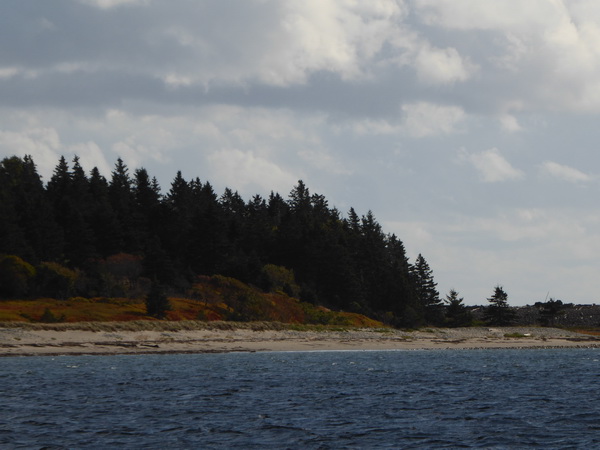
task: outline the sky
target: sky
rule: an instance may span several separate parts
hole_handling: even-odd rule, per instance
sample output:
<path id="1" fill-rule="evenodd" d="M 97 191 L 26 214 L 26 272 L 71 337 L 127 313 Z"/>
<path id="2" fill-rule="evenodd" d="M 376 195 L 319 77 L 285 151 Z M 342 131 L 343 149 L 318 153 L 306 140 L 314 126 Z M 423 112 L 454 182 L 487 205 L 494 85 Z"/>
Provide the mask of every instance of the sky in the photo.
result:
<path id="1" fill-rule="evenodd" d="M 86 172 L 96 166 L 108 178 L 120 156 L 132 172 L 141 166 L 157 177 L 165 194 L 179 169 L 187 180 L 197 177 L 212 184 L 218 194 L 228 187 L 247 199 L 275 191 L 286 197 L 299 179 L 345 215 L 352 206 L 360 216 L 371 210 L 385 232 L 394 233 L 404 242 L 411 263 L 421 253 L 431 267 L 442 298 L 454 288 L 467 304 L 485 304 L 497 285 L 504 286 L 510 305 L 525 305 L 552 298 L 575 303 L 596 303 L 600 295 L 600 1 L 586 0 L 96 0 L 3 0 L 0 4 L 0 157 L 31 155 L 46 182 L 62 154 L 69 160 L 78 155 Z"/>

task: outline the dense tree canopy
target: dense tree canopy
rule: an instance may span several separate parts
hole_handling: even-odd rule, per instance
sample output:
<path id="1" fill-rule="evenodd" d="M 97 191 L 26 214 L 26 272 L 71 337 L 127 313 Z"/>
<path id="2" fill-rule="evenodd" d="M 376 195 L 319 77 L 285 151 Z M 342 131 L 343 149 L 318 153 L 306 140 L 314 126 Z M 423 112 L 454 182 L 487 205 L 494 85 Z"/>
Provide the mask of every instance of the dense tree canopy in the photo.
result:
<path id="1" fill-rule="evenodd" d="M 301 180 L 292 189 L 287 200 L 273 191 L 266 199 L 257 194 L 247 201 L 228 187 L 221 196 L 215 193 L 210 183 L 195 179 L 188 181 L 178 172 L 166 193 L 162 193 L 157 181 L 143 168 L 131 172 L 119 158 L 108 181 L 95 167 L 87 176 L 75 157 L 70 165 L 64 157 L 60 159 L 50 180 L 44 185 L 31 158 L 10 157 L 0 162 L 0 254 L 17 256 L 19 263 L 5 263 L 5 271 L 19 273 L 18 283 L 0 292 L 39 295 L 146 295 L 150 286 L 159 283 L 172 292 L 185 292 L 196 276 L 219 274 L 259 286 L 272 283 L 278 266 L 294 272 L 296 284 L 281 287 L 305 301 L 366 314 L 396 325 L 412 325 L 422 323 L 443 323 L 442 307 L 431 270 L 421 254 L 414 266 L 409 263 L 402 240 L 384 232 L 371 211 L 361 217 L 351 208 L 346 218 L 321 195 L 312 193 Z M 30 271 L 40 267 L 38 278 Z"/>

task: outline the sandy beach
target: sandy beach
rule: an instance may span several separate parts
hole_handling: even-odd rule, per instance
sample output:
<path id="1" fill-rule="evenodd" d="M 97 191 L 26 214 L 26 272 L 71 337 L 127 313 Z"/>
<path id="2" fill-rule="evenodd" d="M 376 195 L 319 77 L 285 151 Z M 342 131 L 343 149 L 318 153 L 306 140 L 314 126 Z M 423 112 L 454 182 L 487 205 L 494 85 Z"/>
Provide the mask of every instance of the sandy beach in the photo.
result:
<path id="1" fill-rule="evenodd" d="M 555 328 L 521 327 L 489 328 L 485 327 L 456 329 L 431 328 L 414 331 L 379 329 L 328 330 L 324 331 L 299 331 L 288 329 L 269 329 L 269 326 L 246 324 L 233 325 L 224 323 L 211 326 L 194 324 L 160 325 L 149 321 L 149 325 L 132 329 L 116 323 L 100 324 L 76 324 L 33 326 L 14 326 L 3 324 L 0 328 L 0 356 L 108 354 L 177 353 L 253 352 L 260 351 L 321 351 L 344 350 L 401 350 L 434 349 L 563 348 L 600 347 L 600 338 Z"/>

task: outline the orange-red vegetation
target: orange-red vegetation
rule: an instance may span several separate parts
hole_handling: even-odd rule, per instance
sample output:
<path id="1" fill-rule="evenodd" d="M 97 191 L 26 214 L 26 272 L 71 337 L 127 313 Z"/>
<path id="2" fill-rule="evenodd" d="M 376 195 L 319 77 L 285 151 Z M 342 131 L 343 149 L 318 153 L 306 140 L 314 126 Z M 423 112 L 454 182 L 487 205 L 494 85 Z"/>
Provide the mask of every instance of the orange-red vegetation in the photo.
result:
<path id="1" fill-rule="evenodd" d="M 267 293 L 234 279 L 217 275 L 212 277 L 199 277 L 186 296 L 169 297 L 172 309 L 166 313 L 166 319 L 171 321 L 194 320 L 212 321 L 221 320 L 248 321 L 272 321 L 295 324 L 315 324 L 366 327 L 381 327 L 381 323 L 356 313 L 340 312 L 302 302 L 280 291 Z M 147 315 L 144 299 L 112 298 L 99 297 L 93 298 L 74 297 L 66 300 L 43 298 L 32 300 L 12 300 L 0 301 L 0 322 L 20 321 L 27 322 L 60 322 L 157 320 Z"/>

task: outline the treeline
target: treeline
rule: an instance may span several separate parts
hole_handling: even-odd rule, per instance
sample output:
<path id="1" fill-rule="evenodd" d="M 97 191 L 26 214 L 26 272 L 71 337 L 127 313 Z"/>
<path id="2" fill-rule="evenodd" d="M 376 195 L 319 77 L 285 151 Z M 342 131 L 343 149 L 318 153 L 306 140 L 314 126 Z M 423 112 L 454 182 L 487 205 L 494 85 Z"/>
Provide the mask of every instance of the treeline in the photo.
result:
<path id="1" fill-rule="evenodd" d="M 95 167 L 87 175 L 76 156 L 70 164 L 62 156 L 47 184 L 43 182 L 31 157 L 13 157 L 3 159 L 0 165 L 0 255 L 0 296 L 146 296 L 152 282 L 159 283 L 173 292 L 186 292 L 196 276 L 220 274 L 269 290 L 271 277 L 265 276 L 264 266 L 280 266 L 293 271 L 295 279 L 284 287 L 288 294 L 307 302 L 364 314 L 397 326 L 413 326 L 427 323 L 441 325 L 452 319 L 445 317 L 447 310 L 439 297 L 430 267 L 421 254 L 413 263 L 409 262 L 402 241 L 394 235 L 385 233 L 371 211 L 360 217 L 353 208 L 345 215 L 330 205 L 325 197 L 311 192 L 300 180 L 286 198 L 272 192 L 266 199 L 257 194 L 247 201 L 229 187 L 219 196 L 209 182 L 198 179 L 185 180 L 179 171 L 165 194 L 157 182 L 143 167 L 131 173 L 119 158 L 108 181 Z M 463 312 L 461 299 L 452 299 L 459 315 Z"/>

